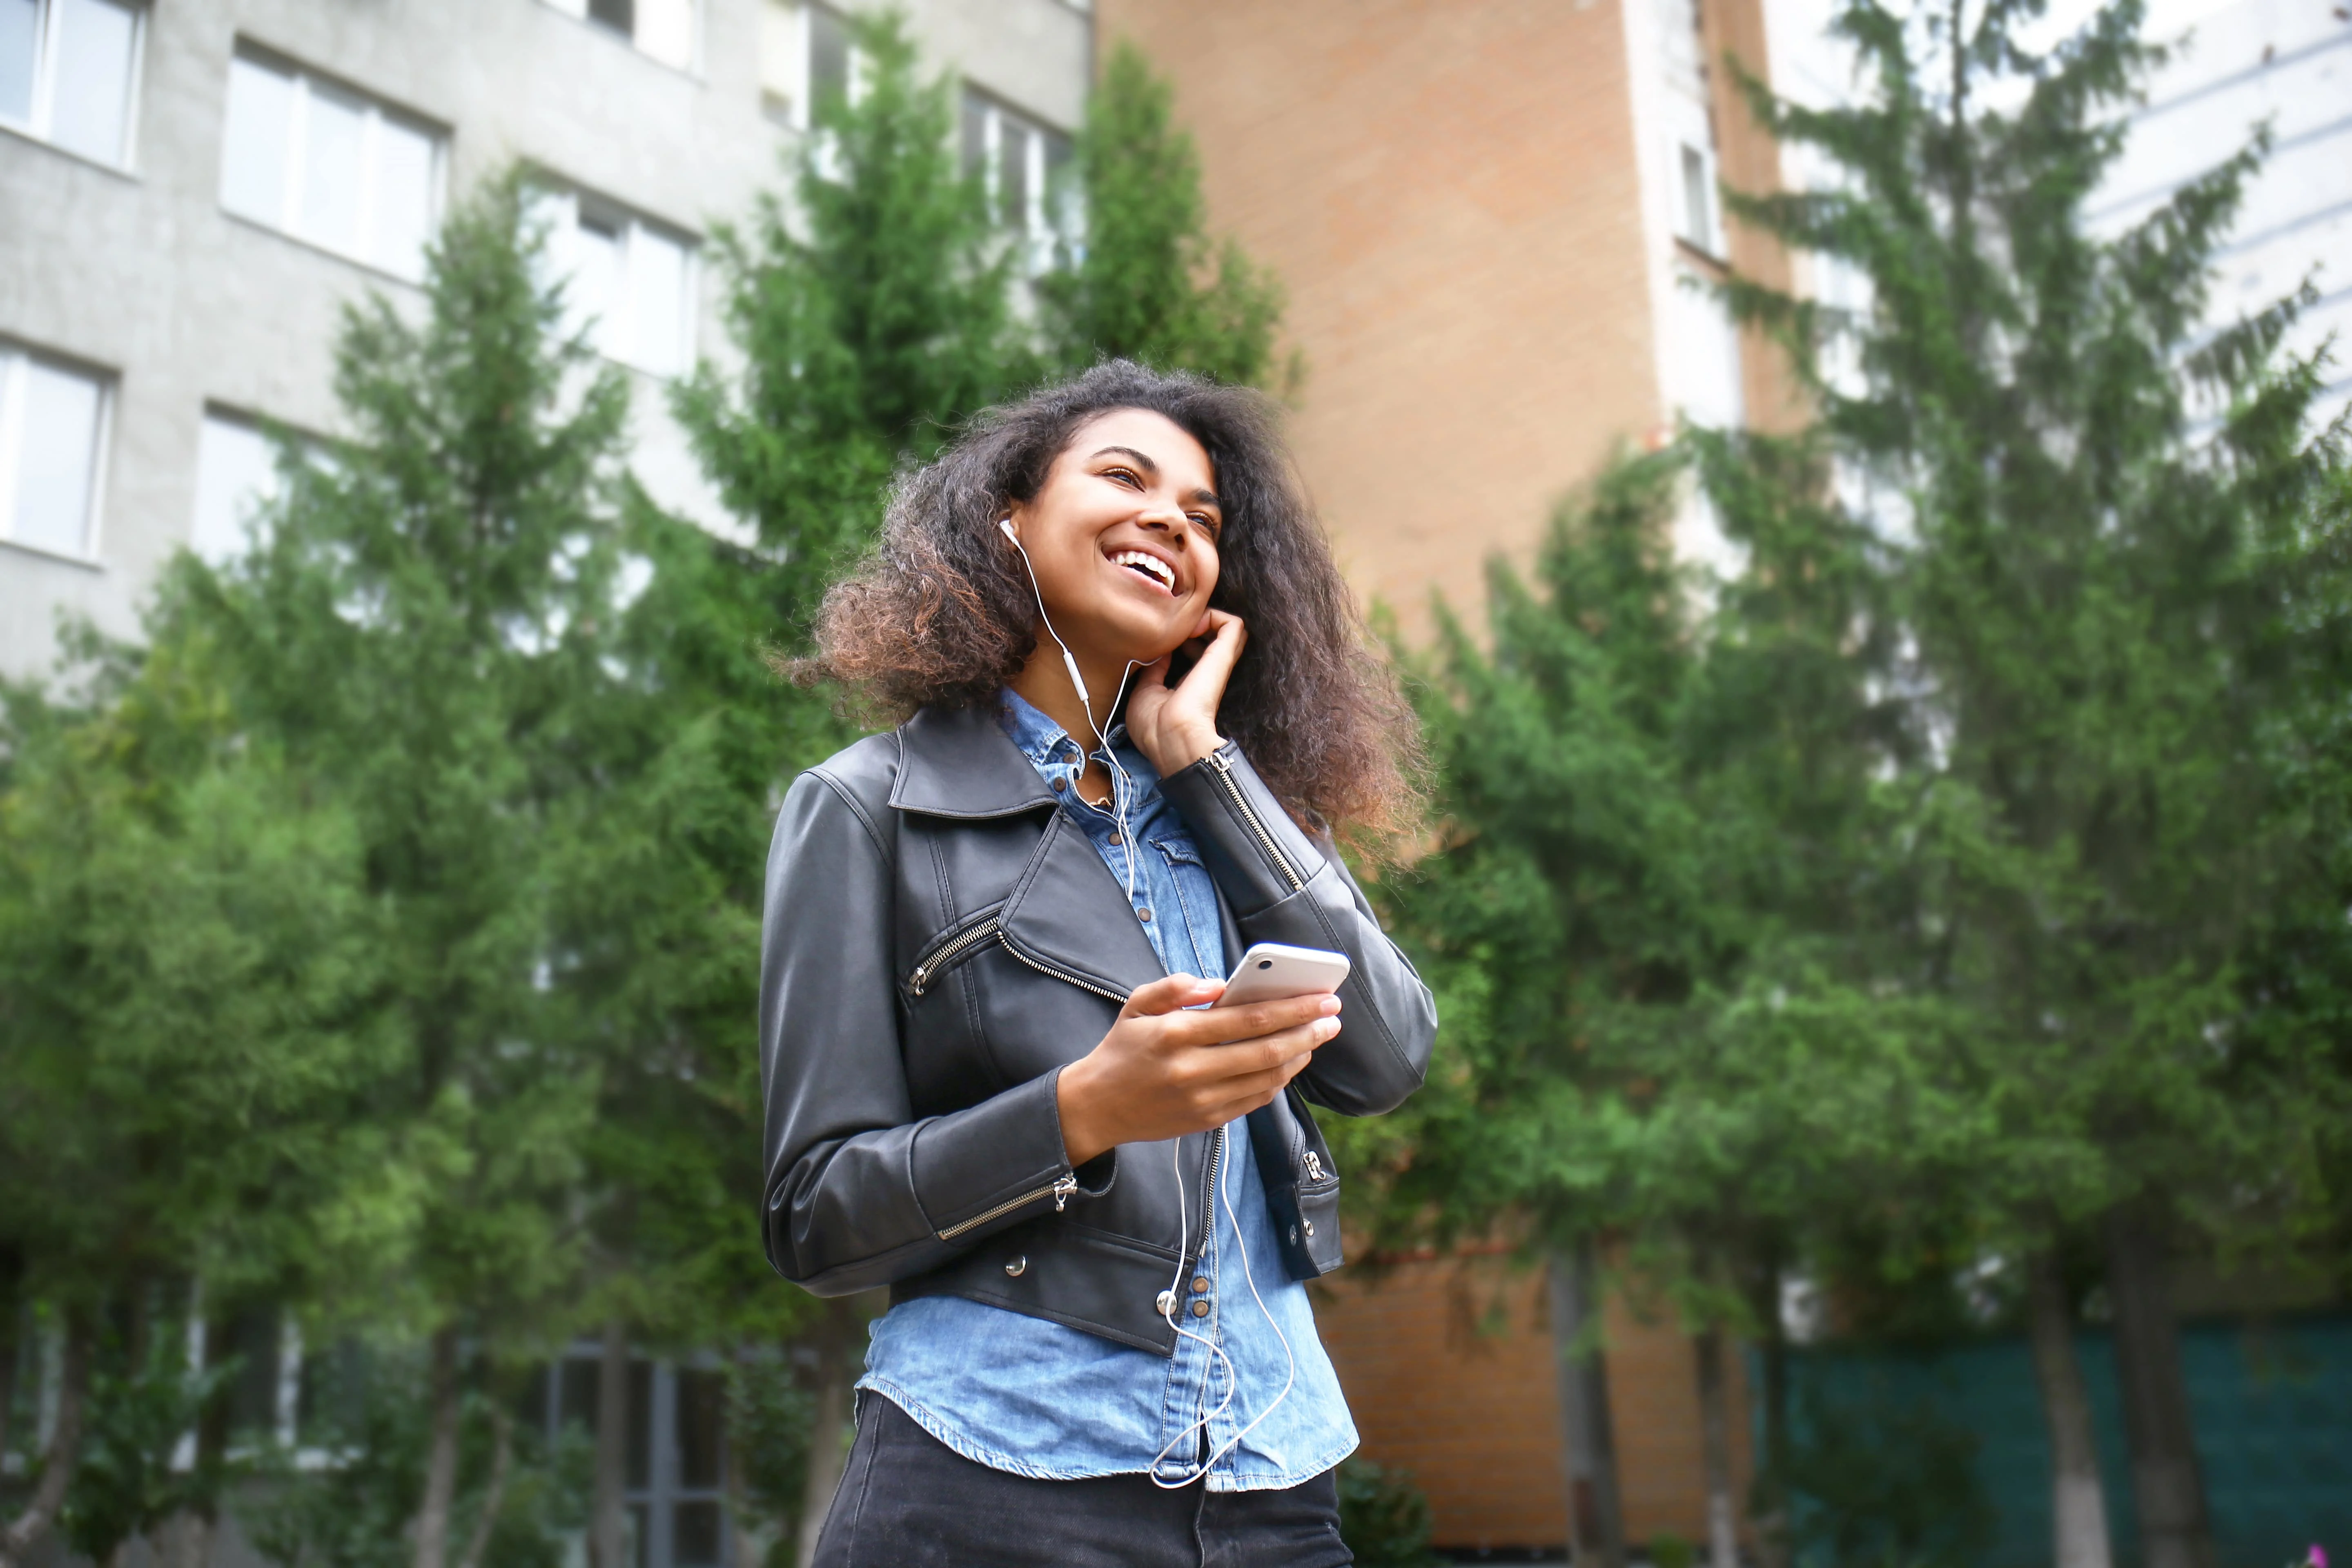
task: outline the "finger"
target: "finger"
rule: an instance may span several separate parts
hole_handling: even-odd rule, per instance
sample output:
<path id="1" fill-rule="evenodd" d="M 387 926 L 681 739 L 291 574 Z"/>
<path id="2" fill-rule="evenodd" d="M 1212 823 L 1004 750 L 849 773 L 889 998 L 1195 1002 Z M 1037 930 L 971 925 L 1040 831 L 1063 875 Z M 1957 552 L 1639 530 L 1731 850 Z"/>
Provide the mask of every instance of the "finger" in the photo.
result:
<path id="1" fill-rule="evenodd" d="M 1202 1002 L 1211 1001 L 1223 994 L 1225 983 L 1179 973 L 1146 984 L 1131 993 L 1121 1013 L 1127 1016 L 1153 1016 L 1178 1014 Z"/>
<path id="2" fill-rule="evenodd" d="M 1139 695 L 1148 690 L 1164 690 L 1173 655 L 1162 656 L 1145 667 L 1135 683 L 1133 695 Z"/>
<path id="3" fill-rule="evenodd" d="M 1250 1040 L 1320 1017 L 1335 1016 L 1340 1010 L 1339 997 L 1332 994 L 1320 994 L 1225 1008 L 1186 1013 L 1168 1019 L 1163 1026 L 1171 1031 L 1170 1043 L 1194 1046 L 1210 1046 Z"/>
<path id="4" fill-rule="evenodd" d="M 1240 617 L 1225 611 L 1213 609 L 1204 616 L 1203 626 L 1214 622 L 1214 631 L 1210 642 L 1181 683 L 1181 689 L 1222 692 L 1246 642 L 1247 627 Z"/>
<path id="5" fill-rule="evenodd" d="M 1180 1069 L 1184 1079 L 1197 1086 L 1217 1085 L 1220 1089 L 1249 1075 L 1270 1070 L 1293 1058 L 1307 1055 L 1339 1033 L 1337 1019 L 1324 1018 L 1245 1041 L 1198 1050 L 1184 1059 Z"/>

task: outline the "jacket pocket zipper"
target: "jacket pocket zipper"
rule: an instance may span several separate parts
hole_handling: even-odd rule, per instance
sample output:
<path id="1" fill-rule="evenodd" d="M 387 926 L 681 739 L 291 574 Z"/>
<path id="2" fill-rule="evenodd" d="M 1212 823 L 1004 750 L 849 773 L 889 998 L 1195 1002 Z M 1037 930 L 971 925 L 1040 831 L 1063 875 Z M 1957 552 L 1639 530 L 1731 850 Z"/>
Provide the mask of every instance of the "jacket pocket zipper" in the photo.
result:
<path id="1" fill-rule="evenodd" d="M 1310 1181 L 1320 1183 L 1326 1179 L 1326 1174 L 1321 1166 L 1319 1157 L 1316 1151 L 1309 1150 L 1305 1152 L 1304 1164 Z"/>
<path id="2" fill-rule="evenodd" d="M 959 1236 L 1037 1200 L 1051 1195 L 1055 1200 L 1055 1209 L 1057 1214 L 1065 1211 L 1069 1197 L 1077 1190 L 1077 1178 L 1072 1173 L 1059 1177 L 1047 1186 L 1038 1188 L 995 1205 L 980 1215 L 939 1232 L 939 1239 L 950 1242 Z"/>
<path id="3" fill-rule="evenodd" d="M 1212 752 L 1207 759 L 1217 771 L 1234 806 L 1252 830 L 1262 847 L 1295 891 L 1303 889 L 1305 882 L 1290 860 L 1284 855 L 1276 839 L 1249 802 L 1241 787 L 1233 775 L 1230 763 L 1223 751 Z"/>
<path id="4" fill-rule="evenodd" d="M 1040 973 L 1078 987 L 1123 1006 L 1128 999 L 1126 995 L 1086 979 L 1069 972 L 1032 958 L 1019 951 L 1002 931 L 997 931 L 997 940 L 1015 959 Z"/>
<path id="5" fill-rule="evenodd" d="M 991 915 L 951 938 L 914 969 L 909 978 L 909 990 L 915 997 L 923 996 L 928 984 L 973 949 L 999 931 L 1001 917 Z"/>

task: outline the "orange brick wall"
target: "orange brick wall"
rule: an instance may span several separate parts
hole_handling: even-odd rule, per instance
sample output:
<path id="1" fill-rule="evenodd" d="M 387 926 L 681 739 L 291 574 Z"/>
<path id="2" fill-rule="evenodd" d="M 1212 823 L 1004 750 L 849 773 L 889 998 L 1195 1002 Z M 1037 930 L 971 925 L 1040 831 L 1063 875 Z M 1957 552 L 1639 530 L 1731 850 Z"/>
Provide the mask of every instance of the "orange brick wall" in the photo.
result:
<path id="1" fill-rule="evenodd" d="M 1540 1272 L 1496 1257 L 1406 1262 L 1377 1272 L 1357 1265 L 1318 1291 L 1318 1321 L 1363 1439 L 1362 1458 L 1408 1469 L 1431 1500 L 1437 1544 L 1454 1547 L 1557 1546 L 1567 1541 L 1560 1419 L 1547 1299 Z M 1691 1341 L 1669 1323 L 1641 1321 L 1613 1294 L 1606 1312 L 1607 1361 L 1627 1532 L 1637 1542 L 1668 1532 L 1696 1543 L 1705 1541 L 1704 1471 Z M 1736 1355 L 1728 1371 L 1736 1486 L 1744 1499 L 1750 1462 L 1744 1363 Z"/>
<path id="2" fill-rule="evenodd" d="M 1385 599 L 1418 626 L 1432 587 L 1461 605 L 1479 603 L 1481 559 L 1497 546 L 1524 553 L 1539 535 L 1554 501 L 1623 439 L 1639 439 L 1660 421 L 1619 0 L 1097 0 L 1098 49 L 1132 37 L 1175 85 L 1177 114 L 1201 145 L 1211 221 L 1278 271 L 1289 292 L 1286 331 L 1307 362 L 1294 431 L 1302 470 L 1360 592 Z"/>

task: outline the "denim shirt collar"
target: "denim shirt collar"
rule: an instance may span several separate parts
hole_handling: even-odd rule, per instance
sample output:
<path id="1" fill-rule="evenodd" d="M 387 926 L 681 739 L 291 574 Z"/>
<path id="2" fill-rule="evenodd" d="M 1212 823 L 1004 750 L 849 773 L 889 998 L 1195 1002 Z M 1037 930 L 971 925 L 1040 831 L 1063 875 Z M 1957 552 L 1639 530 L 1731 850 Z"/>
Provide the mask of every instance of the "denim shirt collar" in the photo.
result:
<path id="1" fill-rule="evenodd" d="M 1073 765 L 1084 746 L 1047 715 L 1007 686 L 1000 694 L 999 716 L 1005 733 L 1033 763 L 1039 768 Z M 1111 747 L 1124 747 L 1127 729 L 1123 723 L 1114 724 L 1105 739 Z"/>

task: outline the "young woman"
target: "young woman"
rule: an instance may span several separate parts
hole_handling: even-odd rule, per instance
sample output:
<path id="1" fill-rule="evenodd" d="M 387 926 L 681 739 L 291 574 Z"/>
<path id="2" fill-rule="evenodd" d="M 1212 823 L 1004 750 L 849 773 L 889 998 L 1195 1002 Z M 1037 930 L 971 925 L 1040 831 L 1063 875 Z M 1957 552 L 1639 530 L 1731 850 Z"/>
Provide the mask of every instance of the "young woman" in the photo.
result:
<path id="1" fill-rule="evenodd" d="M 910 717 L 800 776 L 780 812 L 767 883 L 761 1010 L 768 1257 L 783 1275 L 824 1296 L 890 1285 L 891 1309 L 873 1325 L 855 1444 L 817 1550 L 826 1567 L 1344 1564 L 1331 1470 L 1358 1440 L 1302 1284 L 1339 1266 L 1337 1173 L 1307 1100 L 1354 1116 L 1390 1110 L 1422 1083 L 1436 1025 L 1429 993 L 1390 942 L 1332 846 L 1335 826 L 1392 829 L 1406 816 L 1412 734 L 1255 395 L 1113 363 L 979 420 L 953 448 L 899 485 L 875 555 L 826 599 L 809 674 L 835 679 Z M 1211 1010 L 1232 961 L 1260 940 L 1346 952 L 1353 970 L 1337 994 Z"/>

